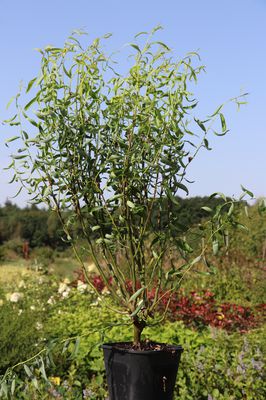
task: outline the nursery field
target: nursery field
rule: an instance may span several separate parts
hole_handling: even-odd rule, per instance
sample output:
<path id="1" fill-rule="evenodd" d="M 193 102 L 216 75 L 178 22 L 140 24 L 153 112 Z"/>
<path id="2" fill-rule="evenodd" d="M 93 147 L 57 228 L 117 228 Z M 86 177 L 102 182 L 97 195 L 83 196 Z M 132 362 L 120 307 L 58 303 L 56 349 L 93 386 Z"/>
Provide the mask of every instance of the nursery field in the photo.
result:
<path id="1" fill-rule="evenodd" d="M 94 294 L 84 280 L 75 260 L 68 257 L 57 255 L 44 271 L 34 259 L 27 261 L 20 259 L 2 263 L 0 267 L 0 349 L 1 399 L 108 399 L 107 395 L 101 346 L 102 342 L 131 340 L 132 328 L 127 325 L 128 319 L 123 320 L 110 310 L 111 300 L 103 282 L 90 265 L 90 269 L 94 284 L 103 295 L 102 301 Z M 185 282 L 182 290 L 175 294 L 165 321 L 162 327 L 147 327 L 144 331 L 144 338 L 167 343 L 181 344 L 184 349 L 176 383 L 175 398 L 185 400 L 205 400 L 234 399 L 261 400 L 265 398 L 265 346 L 266 340 L 264 319 L 265 307 L 265 286 L 263 281 L 265 272 L 262 263 L 249 263 L 246 259 L 246 265 L 230 264 L 220 261 L 215 276 L 196 275 Z"/>
<path id="2" fill-rule="evenodd" d="M 108 399 L 101 344 L 105 342 L 132 340 L 132 329 L 128 316 L 113 311 L 113 301 L 103 281 L 92 262 L 84 252 L 82 240 L 78 250 L 85 261 L 85 267 L 100 298 L 87 283 L 77 261 L 68 246 L 61 247 L 54 230 L 47 235 L 44 220 L 50 229 L 53 225 L 47 212 L 36 210 L 21 210 L 7 204 L 2 213 L 2 233 L 6 235 L 0 246 L 0 377 L 0 398 L 21 400 L 36 399 L 63 399 L 68 400 L 97 399 Z M 266 396 L 265 356 L 266 346 L 265 313 L 266 306 L 265 267 L 265 214 L 258 213 L 258 206 L 251 206 L 248 216 L 243 211 L 239 219 L 248 229 L 232 229 L 230 233 L 230 246 L 213 257 L 210 248 L 209 259 L 215 266 L 211 272 L 199 267 L 183 277 L 181 286 L 173 295 L 163 324 L 146 327 L 143 332 L 143 339 L 182 345 L 184 349 L 175 388 L 175 399 L 188 400 L 264 400 Z M 18 237 L 19 226 L 31 233 L 29 259 L 22 258 L 22 235 Z M 158 305 L 155 322 L 162 316 L 168 299 L 168 293 L 160 293 L 161 301 Z M 152 302 L 156 294 L 154 289 L 148 291 L 148 300 Z M 130 293 L 132 286 L 129 280 L 126 286 Z M 184 219 L 189 214 L 184 207 Z M 41 247 L 41 241 L 48 238 Z"/>

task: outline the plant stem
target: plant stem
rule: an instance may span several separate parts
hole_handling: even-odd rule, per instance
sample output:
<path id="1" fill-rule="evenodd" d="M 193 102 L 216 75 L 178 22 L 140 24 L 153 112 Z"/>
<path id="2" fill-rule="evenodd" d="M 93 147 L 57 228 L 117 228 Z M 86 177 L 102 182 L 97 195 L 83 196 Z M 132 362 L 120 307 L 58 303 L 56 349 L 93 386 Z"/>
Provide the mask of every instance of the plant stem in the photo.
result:
<path id="1" fill-rule="evenodd" d="M 134 340 L 133 344 L 136 346 L 140 347 L 141 340 L 141 336 L 142 332 L 146 325 L 146 322 L 142 320 L 139 320 L 138 316 L 137 318 L 136 316 L 133 320 L 134 336 Z"/>

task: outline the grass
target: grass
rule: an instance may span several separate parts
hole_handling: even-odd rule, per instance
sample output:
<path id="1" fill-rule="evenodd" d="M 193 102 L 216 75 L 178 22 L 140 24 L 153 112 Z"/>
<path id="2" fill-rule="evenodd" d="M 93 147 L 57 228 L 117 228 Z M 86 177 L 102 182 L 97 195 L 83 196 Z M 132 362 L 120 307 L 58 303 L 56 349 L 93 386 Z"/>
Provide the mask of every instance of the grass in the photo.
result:
<path id="1" fill-rule="evenodd" d="M 4 262 L 4 263 L 0 265 L 0 285 L 16 284 L 17 283 L 24 277 L 33 275 L 34 273 L 30 268 L 29 270 L 29 265 L 25 260 L 21 259 L 18 261 L 14 261 Z"/>

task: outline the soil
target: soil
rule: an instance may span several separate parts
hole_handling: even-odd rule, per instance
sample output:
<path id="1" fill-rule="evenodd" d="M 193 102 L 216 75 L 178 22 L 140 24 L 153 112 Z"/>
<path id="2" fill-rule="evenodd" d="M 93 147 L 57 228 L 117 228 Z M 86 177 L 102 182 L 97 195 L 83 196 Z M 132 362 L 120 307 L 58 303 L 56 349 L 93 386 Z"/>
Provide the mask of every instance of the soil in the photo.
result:
<path id="1" fill-rule="evenodd" d="M 135 351 L 162 351 L 171 352 L 176 351 L 175 347 L 166 344 L 153 342 L 149 340 L 146 340 L 141 342 L 141 343 L 137 345 L 130 342 L 126 342 L 116 343 L 115 346 L 117 349 Z"/>

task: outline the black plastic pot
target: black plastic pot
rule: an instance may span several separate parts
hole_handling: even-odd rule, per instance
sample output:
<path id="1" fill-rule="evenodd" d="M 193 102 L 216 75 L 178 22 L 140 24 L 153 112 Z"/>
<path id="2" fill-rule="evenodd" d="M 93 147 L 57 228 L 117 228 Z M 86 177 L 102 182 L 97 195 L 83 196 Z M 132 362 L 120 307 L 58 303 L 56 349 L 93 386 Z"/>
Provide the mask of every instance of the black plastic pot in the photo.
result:
<path id="1" fill-rule="evenodd" d="M 181 346 L 167 345 L 167 349 L 156 350 L 138 351 L 120 348 L 118 343 L 109 343 L 102 346 L 104 353 L 104 357 L 107 379 L 110 400 L 172 400 L 176 377 L 181 354 L 183 350 Z"/>

